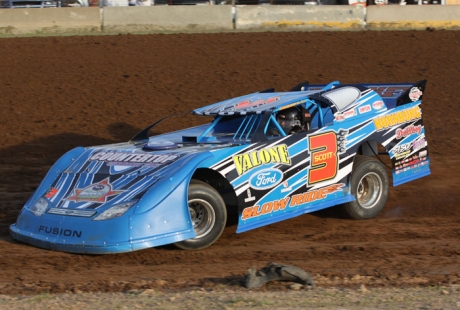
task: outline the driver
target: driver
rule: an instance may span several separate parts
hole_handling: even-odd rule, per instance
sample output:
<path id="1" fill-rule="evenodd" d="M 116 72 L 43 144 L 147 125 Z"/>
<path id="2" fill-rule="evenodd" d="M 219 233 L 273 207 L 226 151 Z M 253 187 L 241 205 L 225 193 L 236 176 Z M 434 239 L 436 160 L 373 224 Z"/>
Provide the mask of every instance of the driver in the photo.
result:
<path id="1" fill-rule="evenodd" d="M 311 116 L 308 111 L 302 107 L 291 107 L 278 112 L 276 118 L 279 124 L 286 134 L 292 134 L 302 130 L 310 130 L 310 124 Z"/>

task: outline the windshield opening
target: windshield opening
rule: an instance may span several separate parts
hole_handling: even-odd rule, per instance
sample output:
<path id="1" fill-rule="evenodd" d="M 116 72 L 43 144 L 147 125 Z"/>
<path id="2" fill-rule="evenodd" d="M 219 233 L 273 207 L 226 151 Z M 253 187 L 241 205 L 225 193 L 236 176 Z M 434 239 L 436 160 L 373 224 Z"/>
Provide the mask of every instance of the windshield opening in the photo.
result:
<path id="1" fill-rule="evenodd" d="M 223 116 L 216 116 L 213 122 L 202 134 L 197 137 L 196 141 L 199 142 L 226 141 L 230 140 L 243 141 L 249 141 L 260 124 L 261 119 L 261 115 L 257 114 L 251 115 Z"/>

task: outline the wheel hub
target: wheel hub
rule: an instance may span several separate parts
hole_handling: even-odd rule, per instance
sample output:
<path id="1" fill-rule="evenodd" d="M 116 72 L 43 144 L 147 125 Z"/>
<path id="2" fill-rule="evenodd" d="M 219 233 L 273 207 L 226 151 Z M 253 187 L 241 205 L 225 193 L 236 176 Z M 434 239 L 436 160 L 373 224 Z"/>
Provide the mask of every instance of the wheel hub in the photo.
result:
<path id="1" fill-rule="evenodd" d="M 188 202 L 189 206 L 189 210 L 194 229 L 196 234 L 196 238 L 201 238 L 207 235 L 211 230 L 214 226 L 215 222 L 215 217 L 214 210 L 210 204 L 206 201 L 201 199 L 193 199 Z"/>
<path id="2" fill-rule="evenodd" d="M 357 188 L 357 198 L 360 205 L 364 208 L 369 209 L 375 206 L 378 202 L 382 194 L 383 185 L 380 177 L 376 173 L 372 172 L 363 176 L 360 181 Z"/>

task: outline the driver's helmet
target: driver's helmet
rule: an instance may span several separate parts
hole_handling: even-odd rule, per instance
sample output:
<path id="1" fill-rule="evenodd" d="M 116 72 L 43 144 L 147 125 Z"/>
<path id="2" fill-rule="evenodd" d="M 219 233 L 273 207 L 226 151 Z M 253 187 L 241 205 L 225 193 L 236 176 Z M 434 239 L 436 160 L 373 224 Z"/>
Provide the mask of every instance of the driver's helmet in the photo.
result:
<path id="1" fill-rule="evenodd" d="M 278 112 L 276 117 L 277 121 L 286 134 L 290 134 L 293 128 L 293 127 L 300 128 L 301 126 L 301 118 L 299 109 L 295 107 L 292 107 Z"/>

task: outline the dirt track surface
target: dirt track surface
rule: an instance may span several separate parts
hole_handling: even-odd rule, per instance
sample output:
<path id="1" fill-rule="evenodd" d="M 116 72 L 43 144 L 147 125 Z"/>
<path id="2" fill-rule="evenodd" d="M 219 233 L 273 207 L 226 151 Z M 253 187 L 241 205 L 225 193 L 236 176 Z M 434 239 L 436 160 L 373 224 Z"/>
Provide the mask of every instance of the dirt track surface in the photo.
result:
<path id="1" fill-rule="evenodd" d="M 84 292 L 110 292 L 153 289 L 215 288 L 223 284 L 237 291 L 248 268 L 265 266 L 270 261 L 297 266 L 310 273 L 319 287 L 397 287 L 460 284 L 460 160 L 460 143 L 457 133 L 460 111 L 458 83 L 460 79 L 460 31 L 423 31 L 417 32 L 264 33 L 92 36 L 0 39 L 0 203 L 0 294 L 22 294 Z M 331 210 L 307 215 L 237 235 L 234 221 L 228 225 L 219 241 L 208 249 L 194 252 L 177 250 L 170 247 L 154 248 L 126 254 L 98 256 L 79 255 L 47 251 L 14 241 L 9 235 L 9 225 L 14 223 L 21 208 L 55 160 L 66 151 L 76 146 L 85 146 L 125 141 L 161 116 L 198 107 L 232 97 L 273 87 L 283 92 L 305 79 L 315 84 L 338 80 L 345 83 L 414 81 L 427 78 L 428 84 L 422 107 L 432 163 L 431 176 L 391 189 L 389 200 L 384 210 L 376 219 L 361 221 L 341 219 Z M 272 282 L 260 290 L 285 290 L 288 284 Z"/>

